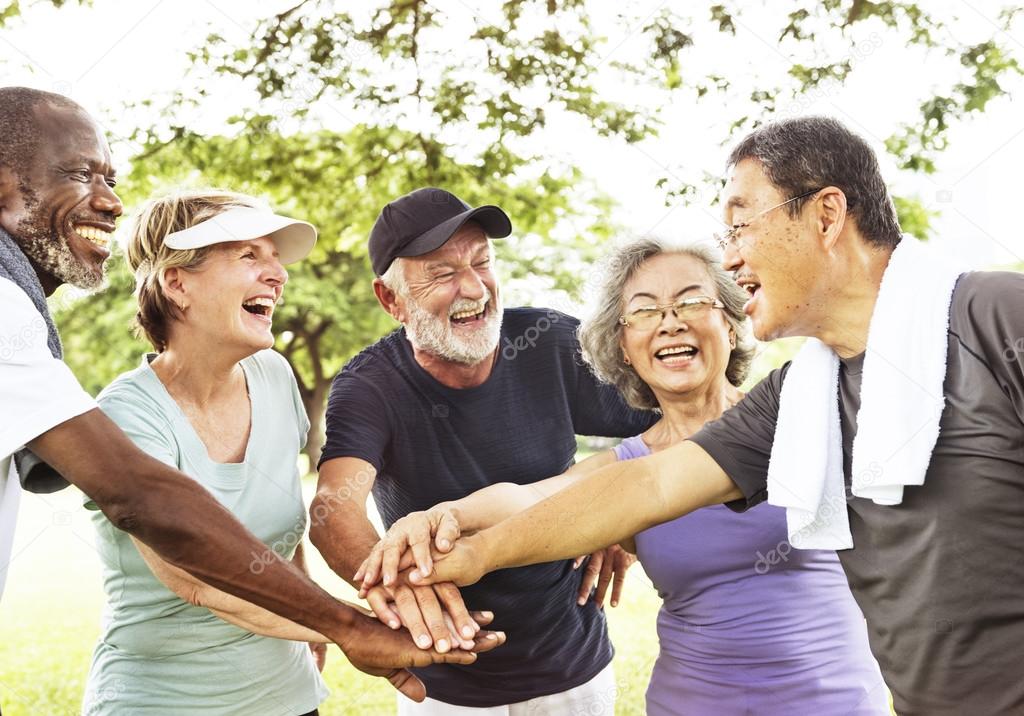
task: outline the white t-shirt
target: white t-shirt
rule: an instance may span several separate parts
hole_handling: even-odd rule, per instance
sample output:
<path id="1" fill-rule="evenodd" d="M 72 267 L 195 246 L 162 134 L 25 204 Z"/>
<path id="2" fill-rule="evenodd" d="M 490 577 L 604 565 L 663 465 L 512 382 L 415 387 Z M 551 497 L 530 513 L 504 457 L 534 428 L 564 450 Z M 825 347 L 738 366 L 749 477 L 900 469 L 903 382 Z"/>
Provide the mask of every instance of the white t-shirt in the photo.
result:
<path id="1" fill-rule="evenodd" d="M 96 403 L 80 385 L 66 364 L 52 356 L 47 344 L 47 328 L 44 320 L 26 293 L 10 280 L 0 277 L 0 595 L 6 582 L 21 487 L 10 457 L 28 442 L 56 426 L 96 407 Z"/>

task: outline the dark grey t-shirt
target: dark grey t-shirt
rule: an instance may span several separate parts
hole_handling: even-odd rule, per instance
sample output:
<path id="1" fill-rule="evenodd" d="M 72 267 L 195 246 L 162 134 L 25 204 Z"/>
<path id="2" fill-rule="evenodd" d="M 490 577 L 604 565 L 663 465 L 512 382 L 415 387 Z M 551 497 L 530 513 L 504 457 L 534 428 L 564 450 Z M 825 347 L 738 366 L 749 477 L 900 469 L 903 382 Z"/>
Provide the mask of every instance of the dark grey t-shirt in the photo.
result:
<path id="1" fill-rule="evenodd" d="M 838 552 L 855 596 L 867 620 L 871 646 L 892 691 L 898 714 L 999 714 L 1024 712 L 1024 273 L 978 272 L 961 277 L 952 300 L 945 386 L 946 404 L 924 486 L 905 488 L 901 505 L 885 507 L 862 498 L 847 497 L 854 548 Z M 763 379 L 744 400 L 692 438 L 711 455 L 743 492 L 746 500 L 732 506 L 742 510 L 765 499 L 767 469 L 787 364 Z M 841 362 L 840 397 L 845 476 L 849 486 L 863 355 Z"/>

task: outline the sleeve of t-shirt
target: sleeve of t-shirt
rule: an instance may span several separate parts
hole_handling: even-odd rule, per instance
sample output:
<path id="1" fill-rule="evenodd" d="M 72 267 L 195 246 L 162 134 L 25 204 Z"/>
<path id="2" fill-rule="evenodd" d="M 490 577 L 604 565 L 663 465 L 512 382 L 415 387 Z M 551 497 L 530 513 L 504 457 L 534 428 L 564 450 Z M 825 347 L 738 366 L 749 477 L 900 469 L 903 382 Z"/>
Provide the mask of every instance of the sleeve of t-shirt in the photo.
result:
<path id="1" fill-rule="evenodd" d="M 379 471 L 382 467 L 384 455 L 391 437 L 391 427 L 388 417 L 385 399 L 372 383 L 351 372 L 344 370 L 334 379 L 328 401 L 325 424 L 325 443 L 317 468 L 328 460 L 340 457 L 354 457 L 366 461 Z"/>
<path id="2" fill-rule="evenodd" d="M 286 358 L 272 349 L 265 351 L 266 358 L 272 365 L 272 372 L 270 373 L 275 381 L 281 380 L 288 386 L 288 390 L 295 413 L 299 434 L 299 446 L 301 450 L 306 444 L 310 427 L 310 423 L 293 368 Z"/>
<path id="3" fill-rule="evenodd" d="M 732 480 L 744 495 L 742 499 L 726 504 L 735 511 L 744 511 L 765 500 L 767 496 L 767 474 L 778 414 L 779 398 L 785 373 L 788 369 L 789 363 L 773 371 L 761 381 L 738 403 L 716 420 L 708 423 L 690 439 L 706 451 Z"/>
<path id="4" fill-rule="evenodd" d="M 148 455 L 172 467 L 177 469 L 179 461 L 178 447 L 173 437 L 173 428 L 160 414 L 153 410 L 149 398 L 131 386 L 119 386 L 115 385 L 102 392 L 98 400 L 99 406 L 103 411 L 127 436 L 138 448 Z M 90 497 L 84 496 L 84 505 L 88 510 L 100 509 Z"/>
<path id="5" fill-rule="evenodd" d="M 951 330 L 964 348 L 985 363 L 1012 404 L 1018 418 L 1024 423 L 1024 274 L 1014 272 L 986 271 L 964 275 L 958 284 L 951 309 Z"/>
<path id="6" fill-rule="evenodd" d="M 27 295 L 14 283 L 6 279 L 0 279 L 0 351 L 0 394 L 4 403 L 0 412 L 0 455 L 11 455 L 33 439 L 64 422 L 96 407 L 96 403 L 82 387 L 64 362 L 53 357 L 47 345 L 47 328 L 44 320 Z"/>
<path id="7" fill-rule="evenodd" d="M 574 432 L 579 435 L 626 438 L 634 436 L 646 430 L 658 419 L 653 411 L 633 409 L 629 407 L 616 388 L 599 380 L 584 360 L 577 336 L 578 320 L 565 314 L 557 314 L 562 316 L 558 348 L 568 353 L 564 363 L 571 366 L 573 374 L 568 384 L 575 387 L 570 398 Z"/>

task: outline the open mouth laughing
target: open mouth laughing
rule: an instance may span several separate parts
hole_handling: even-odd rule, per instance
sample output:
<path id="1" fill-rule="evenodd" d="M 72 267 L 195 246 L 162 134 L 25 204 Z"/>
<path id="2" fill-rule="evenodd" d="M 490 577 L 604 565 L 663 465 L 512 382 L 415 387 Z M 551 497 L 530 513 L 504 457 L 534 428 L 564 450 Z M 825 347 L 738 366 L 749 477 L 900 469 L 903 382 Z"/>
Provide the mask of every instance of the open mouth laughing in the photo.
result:
<path id="1" fill-rule="evenodd" d="M 736 283 L 747 292 L 750 297 L 744 306 L 744 313 L 750 314 L 761 289 L 761 285 L 759 281 L 750 274 L 746 274 L 736 278 Z"/>
<path id="2" fill-rule="evenodd" d="M 272 323 L 272 317 L 276 303 L 275 297 L 269 296 L 256 296 L 246 299 L 242 304 L 242 310 L 249 315 L 262 322 L 268 325 Z"/>
<path id="3" fill-rule="evenodd" d="M 655 359 L 667 366 L 672 367 L 679 367 L 689 365 L 695 358 L 700 351 L 696 346 L 689 344 L 677 344 L 658 349 L 654 354 Z"/>
<path id="4" fill-rule="evenodd" d="M 449 318 L 450 322 L 456 325 L 467 325 L 484 319 L 489 305 L 489 300 L 483 300 L 477 304 L 467 308 L 450 313 Z"/>
<path id="5" fill-rule="evenodd" d="M 93 245 L 109 253 L 113 234 L 113 230 L 99 227 L 95 225 L 77 223 L 73 225 L 73 230 L 76 235 Z"/>

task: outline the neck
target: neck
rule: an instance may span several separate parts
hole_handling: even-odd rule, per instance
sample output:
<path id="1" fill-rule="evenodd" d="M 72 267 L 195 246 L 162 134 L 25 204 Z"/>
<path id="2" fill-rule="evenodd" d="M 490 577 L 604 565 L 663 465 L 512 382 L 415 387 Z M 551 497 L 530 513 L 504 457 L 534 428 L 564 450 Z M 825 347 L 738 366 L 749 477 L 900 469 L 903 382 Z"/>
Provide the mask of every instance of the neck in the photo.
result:
<path id="1" fill-rule="evenodd" d="M 30 258 L 28 259 L 39 280 L 45 296 L 48 297 L 52 295 L 59 286 L 64 282 L 55 277 L 38 266 L 35 261 Z"/>
<path id="2" fill-rule="evenodd" d="M 418 364 L 436 380 L 449 388 L 460 389 L 476 387 L 485 382 L 490 376 L 497 353 L 497 348 L 487 357 L 478 363 L 470 365 L 453 362 L 423 350 L 412 344 L 414 356 Z"/>
<path id="3" fill-rule="evenodd" d="M 219 397 L 232 394 L 238 390 L 239 385 L 244 385 L 244 375 L 239 364 L 242 357 L 226 355 L 222 349 L 207 347 L 193 343 L 185 345 L 178 341 L 169 342 L 167 348 L 152 361 L 151 367 L 171 394 L 178 398 L 183 398 L 197 405 L 206 405 L 216 401 Z"/>
<path id="4" fill-rule="evenodd" d="M 702 428 L 706 422 L 718 419 L 724 411 L 736 404 L 744 395 L 727 381 L 724 376 L 710 386 L 683 393 L 658 394 L 657 397 L 663 418 L 651 428 L 646 435 L 654 448 L 660 449 L 688 438 Z"/>
<path id="5" fill-rule="evenodd" d="M 868 334 L 883 275 L 893 251 L 873 249 L 863 240 L 853 241 L 839 266 L 830 268 L 828 281 L 834 288 L 828 292 L 822 322 L 812 334 L 835 351 L 840 358 L 848 358 L 861 354 L 866 350 Z"/>

